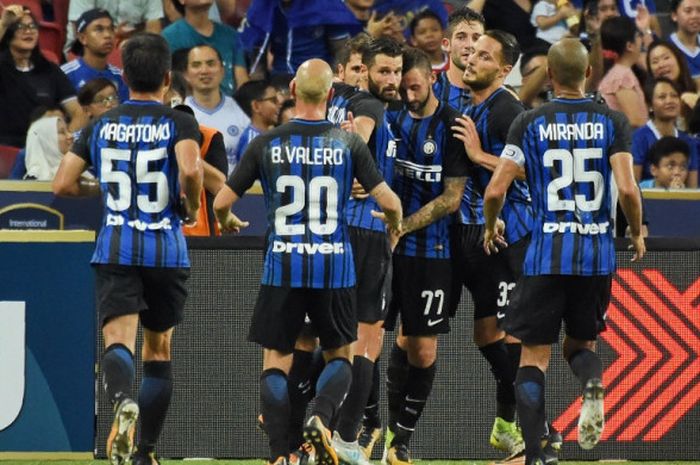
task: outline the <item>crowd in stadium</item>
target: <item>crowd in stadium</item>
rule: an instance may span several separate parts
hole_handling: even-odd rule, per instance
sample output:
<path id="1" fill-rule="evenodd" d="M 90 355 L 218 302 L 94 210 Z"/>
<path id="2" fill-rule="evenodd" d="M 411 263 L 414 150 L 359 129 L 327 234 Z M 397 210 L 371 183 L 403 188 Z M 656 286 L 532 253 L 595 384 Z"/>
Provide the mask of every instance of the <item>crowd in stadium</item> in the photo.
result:
<path id="1" fill-rule="evenodd" d="M 277 179 L 277 193 L 307 191 L 328 211 L 341 197 L 351 236 L 324 243 L 285 241 L 284 237 L 307 229 L 320 236 L 336 230 L 337 219 L 319 210 L 297 225 L 297 213 L 308 206 L 298 199 L 286 204 L 270 193 L 265 204 L 277 206 L 258 300 L 249 339 L 265 347 L 259 424 L 270 438 L 270 463 L 305 465 L 312 453 L 320 465 L 365 465 L 382 434 L 387 464 L 411 464 L 409 445 L 435 379 L 439 334 L 446 334 L 464 285 L 475 303 L 474 341 L 493 373 L 497 406 L 489 442 L 504 453 L 530 465 L 554 465 L 562 439 L 544 417 L 544 375 L 550 354 L 541 351 L 557 340 L 560 327 L 533 328 L 524 316 L 502 320 L 519 275 L 596 275 L 586 286 L 559 287 L 582 302 L 580 316 L 568 316 L 564 356 L 581 383 L 584 400 L 578 444 L 592 448 L 602 434 L 602 364 L 595 354 L 595 338 L 602 327 L 615 262 L 606 213 L 595 223 L 582 212 L 605 210 L 613 172 L 638 259 L 644 252 L 638 187 L 669 189 L 697 188 L 700 121 L 700 0 L 671 0 L 662 11 L 650 0 L 470 0 L 278 0 L 52 1 L 34 0 L 4 6 L 0 20 L 0 145 L 15 159 L 10 178 L 53 181 L 56 193 L 75 196 L 83 186 L 107 185 L 105 226 L 129 226 L 139 231 L 169 229 L 170 219 L 157 217 L 161 178 L 174 173 L 153 172 L 161 153 L 140 151 L 152 141 L 169 139 L 171 126 L 178 143 L 198 141 L 203 174 L 192 159 L 179 167 L 185 174 L 184 235 L 213 236 L 247 227 L 230 209 L 271 162 L 304 166 Z M 141 321 L 153 342 L 137 404 L 131 397 L 134 343 L 136 323 L 113 304 L 114 283 L 132 283 L 111 268 L 98 271 L 98 297 L 106 348 L 102 364 L 106 388 L 115 406 L 115 425 L 108 442 L 108 457 L 116 465 L 132 456 L 134 422 L 142 410 L 136 463 L 157 463 L 154 452 L 172 392 L 168 342 L 181 314 Z M 512 142 L 535 124 L 523 112 L 560 100 L 573 100 L 592 120 L 581 122 L 567 110 L 557 109 L 556 123 L 539 126 L 539 140 L 585 139 L 606 147 L 604 167 L 598 147 L 577 146 L 582 162 L 562 147 L 544 163 L 561 163 L 561 173 L 550 174 L 545 194 L 530 192 L 523 167 L 537 149 Z M 138 124 L 137 97 L 157 95 L 150 87 L 123 79 L 121 64 L 136 63 L 137 43 L 158 49 L 159 43 L 140 31 L 160 34 L 168 44 L 172 63 L 163 104 L 176 110 L 152 109 L 154 121 L 167 117 L 173 125 Z M 130 249 L 130 266 L 173 268 L 167 291 L 176 306 L 183 306 L 186 255 L 168 256 L 160 240 Z M 378 364 L 385 327 L 393 328 L 399 318 L 402 324 L 388 358 L 387 389 L 390 416 L 383 430 L 378 411 Z M 322 129 L 349 146 L 361 171 L 337 173 L 343 164 L 333 146 L 317 150 L 304 144 Z M 137 197 L 139 212 L 130 221 L 115 213 L 134 207 L 121 189 L 133 178 L 158 186 Z M 113 264 L 115 250 L 127 239 L 102 231 L 93 263 Z M 533 229 L 533 194 L 563 213 Z M 286 288 L 332 288 L 336 292 L 308 301 Z M 589 184 L 594 198 L 557 196 L 573 183 Z M 356 298 L 358 315 L 324 317 L 324 305 L 335 310 Z M 132 177 L 123 176 L 125 147 L 140 147 Z M 546 286 L 533 280 L 519 298 L 542 301 Z M 319 309 L 302 309 L 300 320 L 284 324 L 288 307 L 301 308 L 298 302 L 313 302 Z M 574 237 L 573 244 L 547 244 L 540 231 Z M 628 184 L 620 156 L 629 147 L 635 164 Z M 550 256 L 546 265 L 526 255 L 528 246 Z M 318 255 L 301 264 L 274 254 Z M 162 298 L 146 295 L 146 307 L 167 305 Z M 355 262 L 349 265 L 343 246 L 352 243 Z M 295 129 L 301 120 L 315 121 L 318 128 Z M 327 361 L 318 369 L 318 337 Z M 143 276 L 143 282 L 160 286 L 162 277 Z M 509 243 L 498 263 L 488 257 Z M 314 326 L 302 329 L 303 315 L 308 311 Z M 260 160 L 263 146 L 273 154 L 272 161 Z M 174 236 L 171 250 L 179 249 L 184 240 Z M 341 178 L 357 179 L 358 183 L 335 184 Z M 513 162 L 498 172 L 503 156 Z M 312 398 L 311 421 L 304 422 Z M 353 288 L 352 298 L 337 291 Z M 266 196 L 269 179 L 261 179 Z"/>

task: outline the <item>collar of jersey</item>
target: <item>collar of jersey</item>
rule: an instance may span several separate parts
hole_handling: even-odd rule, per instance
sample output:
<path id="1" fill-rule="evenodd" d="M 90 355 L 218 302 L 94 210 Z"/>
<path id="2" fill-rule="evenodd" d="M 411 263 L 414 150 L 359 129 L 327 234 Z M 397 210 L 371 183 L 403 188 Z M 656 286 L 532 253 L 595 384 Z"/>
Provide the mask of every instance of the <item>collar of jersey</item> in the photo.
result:
<path id="1" fill-rule="evenodd" d="M 586 97 L 574 99 L 568 99 L 555 97 L 555 98 L 550 101 L 554 102 L 565 103 L 569 104 L 585 102 L 589 102 L 592 101 L 591 99 Z"/>
<path id="2" fill-rule="evenodd" d="M 310 120 L 298 118 L 292 118 L 291 122 L 292 121 L 296 123 L 303 124 L 329 124 L 329 121 L 325 119 L 319 120 Z"/>
<path id="3" fill-rule="evenodd" d="M 123 103 L 125 104 L 140 105 L 162 105 L 161 103 L 153 100 L 132 100 L 130 99 Z"/>

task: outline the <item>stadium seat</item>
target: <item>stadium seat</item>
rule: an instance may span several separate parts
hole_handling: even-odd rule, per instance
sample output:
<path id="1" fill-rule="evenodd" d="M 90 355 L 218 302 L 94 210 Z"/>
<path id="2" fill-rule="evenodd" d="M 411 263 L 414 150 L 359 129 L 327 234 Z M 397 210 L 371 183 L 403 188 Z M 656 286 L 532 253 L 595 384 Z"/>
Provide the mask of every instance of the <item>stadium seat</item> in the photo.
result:
<path id="1" fill-rule="evenodd" d="M 56 23 L 43 21 L 39 23 L 39 46 L 42 51 L 51 51 L 59 60 L 62 55 L 62 45 L 64 41 L 64 30 Z"/>
<path id="2" fill-rule="evenodd" d="M 63 31 L 67 27 L 68 21 L 68 11 L 70 0 L 53 0 L 54 20 L 59 26 Z"/>
<path id="3" fill-rule="evenodd" d="M 0 179 L 7 179 L 11 172 L 15 162 L 16 157 L 20 150 L 19 148 L 14 147 L 10 146 L 0 145 Z"/>
<path id="4" fill-rule="evenodd" d="M 52 50 L 46 49 L 41 49 L 41 52 L 47 60 L 53 63 L 58 65 L 62 64 L 60 57 Z"/>
<path id="5" fill-rule="evenodd" d="M 32 13 L 37 21 L 43 21 L 43 14 L 41 4 L 41 0 L 13 0 L 6 3 L 9 4 L 16 4 L 24 6 L 30 9 Z"/>

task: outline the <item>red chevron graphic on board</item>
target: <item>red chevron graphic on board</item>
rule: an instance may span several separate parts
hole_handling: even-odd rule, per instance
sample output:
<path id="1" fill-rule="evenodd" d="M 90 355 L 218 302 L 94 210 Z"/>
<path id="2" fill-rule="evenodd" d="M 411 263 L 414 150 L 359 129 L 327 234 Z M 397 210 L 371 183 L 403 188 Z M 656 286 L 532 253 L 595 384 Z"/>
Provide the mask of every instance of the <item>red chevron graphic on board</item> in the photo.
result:
<path id="1" fill-rule="evenodd" d="M 603 438 L 630 441 L 637 439 L 653 423 L 651 428 L 641 439 L 645 441 L 659 440 L 691 409 L 700 401 L 700 307 L 692 304 L 700 299 L 700 278 L 682 294 L 658 270 L 645 270 L 643 274 L 649 286 L 631 269 L 618 270 L 613 283 L 613 301 L 608 309 L 608 329 L 600 336 L 619 356 L 603 374 L 603 382 L 608 388 L 606 395 L 606 427 Z M 576 423 L 581 402 L 578 398 L 554 421 L 554 426 L 564 434 L 565 440 L 576 440 Z M 630 287 L 634 296 L 625 289 Z"/>

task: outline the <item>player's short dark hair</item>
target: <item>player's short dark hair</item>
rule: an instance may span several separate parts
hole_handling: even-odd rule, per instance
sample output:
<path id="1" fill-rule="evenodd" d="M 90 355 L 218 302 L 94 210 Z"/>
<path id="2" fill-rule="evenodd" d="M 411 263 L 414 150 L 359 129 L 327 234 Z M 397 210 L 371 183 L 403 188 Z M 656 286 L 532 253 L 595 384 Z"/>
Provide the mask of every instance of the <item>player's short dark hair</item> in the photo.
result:
<path id="1" fill-rule="evenodd" d="M 485 19 L 482 14 L 468 7 L 463 7 L 453 11 L 449 16 L 446 31 L 446 37 L 451 38 L 454 30 L 457 25 L 463 22 L 477 22 L 483 25 L 485 24 Z"/>
<path id="2" fill-rule="evenodd" d="M 654 91 L 658 83 L 666 83 L 670 85 L 677 93 L 680 99 L 681 92 L 677 84 L 673 81 L 665 77 L 660 77 L 653 80 L 647 82 L 644 88 L 644 94 L 646 102 L 650 109 L 652 104 Z"/>
<path id="3" fill-rule="evenodd" d="M 673 153 L 680 152 L 688 159 L 690 158 L 690 147 L 685 141 L 677 137 L 669 136 L 662 137 L 651 146 L 648 153 L 649 160 L 653 165 L 658 167 L 663 159 Z"/>
<path id="4" fill-rule="evenodd" d="M 171 68 L 171 56 L 169 46 L 163 36 L 152 33 L 139 33 L 128 39 L 122 49 L 123 74 L 129 88 L 138 92 L 156 92 L 162 85 L 165 77 Z"/>
<path id="5" fill-rule="evenodd" d="M 485 32 L 484 35 L 493 39 L 500 43 L 502 47 L 501 54 L 503 63 L 507 65 L 514 66 L 517 62 L 520 55 L 520 47 L 517 40 L 514 35 L 504 31 L 496 29 L 492 29 Z"/>
<path id="6" fill-rule="evenodd" d="M 382 54 L 391 57 L 397 57 L 402 55 L 403 51 L 401 45 L 393 39 L 386 37 L 380 37 L 370 41 L 364 51 L 362 57 L 362 61 L 369 69 L 374 63 L 377 55 Z"/>
<path id="7" fill-rule="evenodd" d="M 403 57 L 403 61 L 402 74 L 404 75 L 413 69 L 418 68 L 428 74 L 432 73 L 432 65 L 429 56 L 424 51 L 417 48 L 409 47 L 404 50 Z"/>
<path id="8" fill-rule="evenodd" d="M 362 56 L 370 41 L 371 41 L 371 37 L 365 33 L 360 33 L 345 42 L 336 55 L 335 60 L 335 64 L 338 65 L 346 66 L 353 54 L 359 54 Z"/>
<path id="9" fill-rule="evenodd" d="M 79 90 L 77 94 L 78 103 L 82 106 L 86 106 L 93 103 L 95 96 L 104 89 L 109 86 L 113 87 L 115 91 L 118 91 L 116 84 L 112 81 L 104 77 L 100 77 L 91 80 L 84 84 Z"/>
<path id="10" fill-rule="evenodd" d="M 250 117 L 252 117 L 252 102 L 263 99 L 267 88 L 272 87 L 268 80 L 253 80 L 245 83 L 238 88 L 234 95 L 234 98 L 244 112 Z"/>
<path id="11" fill-rule="evenodd" d="M 424 19 L 433 19 L 437 21 L 440 25 L 441 29 L 444 29 L 442 21 L 440 17 L 433 11 L 429 9 L 424 10 L 415 15 L 409 24 L 409 29 L 412 36 L 414 35 L 416 27 L 417 27 L 419 22 Z"/>

